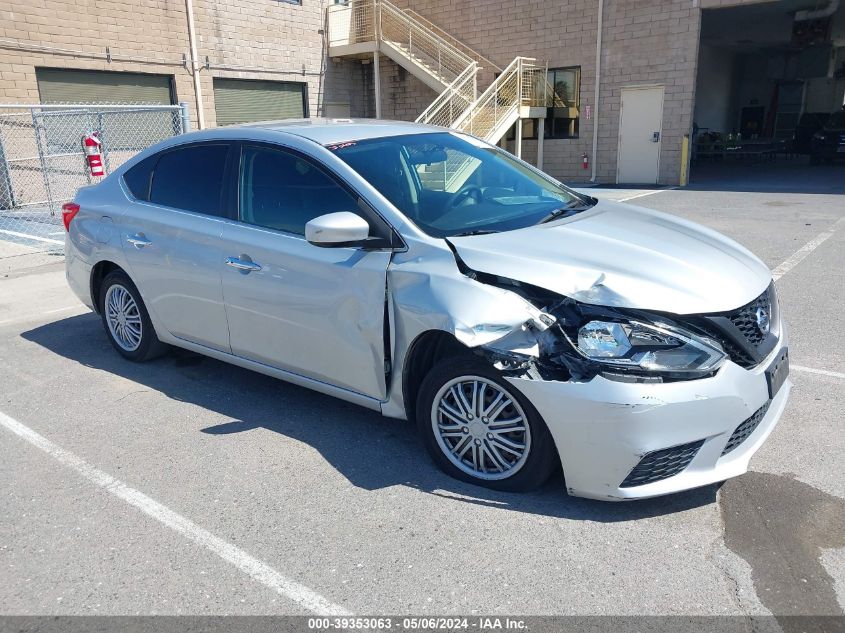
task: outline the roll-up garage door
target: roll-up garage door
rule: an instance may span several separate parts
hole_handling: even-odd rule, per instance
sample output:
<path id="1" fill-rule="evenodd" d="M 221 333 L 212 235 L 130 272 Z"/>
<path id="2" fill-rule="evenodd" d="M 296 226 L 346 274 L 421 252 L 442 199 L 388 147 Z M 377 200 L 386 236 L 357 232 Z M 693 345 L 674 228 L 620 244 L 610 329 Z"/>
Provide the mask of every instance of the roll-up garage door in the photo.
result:
<path id="1" fill-rule="evenodd" d="M 221 126 L 249 122 L 305 117 L 305 84 L 298 83 L 214 78 L 213 83 L 217 126 Z"/>
<path id="2" fill-rule="evenodd" d="M 172 101 L 172 83 L 169 75 L 64 69 L 36 68 L 36 77 L 42 103 L 101 103 L 105 104 L 124 103 L 136 103 L 170 105 Z"/>

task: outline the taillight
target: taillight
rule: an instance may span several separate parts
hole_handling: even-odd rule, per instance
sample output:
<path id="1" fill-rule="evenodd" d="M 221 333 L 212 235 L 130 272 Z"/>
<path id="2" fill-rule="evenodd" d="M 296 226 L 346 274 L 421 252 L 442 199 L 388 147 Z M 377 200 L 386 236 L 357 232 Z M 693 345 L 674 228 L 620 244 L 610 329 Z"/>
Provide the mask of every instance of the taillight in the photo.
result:
<path id="1" fill-rule="evenodd" d="M 69 231 L 70 224 L 79 211 L 81 206 L 73 202 L 69 202 L 62 205 L 62 215 L 63 223 L 65 227 L 66 231 L 70 232 Z"/>

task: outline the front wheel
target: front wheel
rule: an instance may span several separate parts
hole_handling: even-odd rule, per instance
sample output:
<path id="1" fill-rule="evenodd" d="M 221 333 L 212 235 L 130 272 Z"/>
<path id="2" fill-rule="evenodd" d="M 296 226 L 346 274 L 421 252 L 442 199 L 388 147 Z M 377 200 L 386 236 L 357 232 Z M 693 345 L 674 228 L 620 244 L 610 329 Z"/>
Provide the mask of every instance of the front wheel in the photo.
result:
<path id="1" fill-rule="evenodd" d="M 552 438 L 545 424 L 532 404 L 498 373 L 480 361 L 461 359 L 448 359 L 435 366 L 422 382 L 416 407 L 418 429 L 430 454 L 444 472 L 463 481 L 498 490 L 518 492 L 535 489 L 545 482 L 555 468 L 556 454 Z"/>
<path id="2" fill-rule="evenodd" d="M 155 332 L 145 306 L 136 287 L 129 277 L 122 270 L 115 270 L 107 275 L 102 284 L 100 295 L 100 313 L 106 333 L 115 349 L 127 359 L 138 362 L 149 360 L 162 354 L 167 350 L 167 346 L 160 342 Z"/>

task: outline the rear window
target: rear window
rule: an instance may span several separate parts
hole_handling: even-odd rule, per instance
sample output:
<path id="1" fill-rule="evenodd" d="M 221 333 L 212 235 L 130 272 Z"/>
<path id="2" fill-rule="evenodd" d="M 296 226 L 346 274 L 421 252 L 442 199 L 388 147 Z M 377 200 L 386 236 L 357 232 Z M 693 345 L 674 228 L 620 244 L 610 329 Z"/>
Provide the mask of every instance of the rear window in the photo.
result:
<path id="1" fill-rule="evenodd" d="M 128 170 L 123 177 L 124 182 L 131 193 L 137 199 L 148 202 L 151 180 L 154 167 L 159 155 L 154 155 L 147 158 Z"/>
<path id="2" fill-rule="evenodd" d="M 150 197 L 152 203 L 184 210 L 219 216 L 225 215 L 221 198 L 227 152 L 229 146 L 225 144 L 202 144 L 171 150 L 160 154 L 153 173 Z"/>

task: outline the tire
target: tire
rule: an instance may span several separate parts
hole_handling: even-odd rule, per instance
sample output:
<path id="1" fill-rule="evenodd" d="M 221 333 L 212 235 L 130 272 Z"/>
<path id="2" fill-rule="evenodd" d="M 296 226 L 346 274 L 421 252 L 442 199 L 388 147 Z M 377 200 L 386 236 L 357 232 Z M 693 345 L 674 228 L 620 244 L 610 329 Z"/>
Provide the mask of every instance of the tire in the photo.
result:
<path id="1" fill-rule="evenodd" d="M 810 157 L 809 161 L 810 165 L 818 165 L 822 162 L 819 156 L 815 154 L 811 154 Z"/>
<path id="2" fill-rule="evenodd" d="M 480 360 L 455 358 L 442 361 L 431 369 L 421 384 L 416 404 L 417 427 L 423 442 L 437 465 L 446 473 L 459 480 L 500 491 L 523 492 L 535 489 L 545 483 L 558 464 L 558 456 L 551 436 L 540 415 L 529 401 L 497 372 Z M 463 392 L 465 404 L 459 406 L 459 390 Z M 474 389 L 477 397 L 470 397 Z"/>
<path id="3" fill-rule="evenodd" d="M 123 270 L 115 270 L 108 274 L 101 285 L 99 301 L 100 314 L 106 334 L 113 346 L 124 358 L 136 362 L 143 362 L 159 356 L 167 351 L 168 346 L 160 342 L 156 334 L 143 301 L 137 288 Z M 113 309 L 106 305 L 108 300 L 112 302 Z"/>

